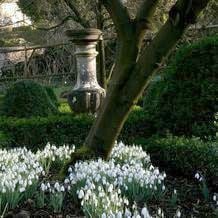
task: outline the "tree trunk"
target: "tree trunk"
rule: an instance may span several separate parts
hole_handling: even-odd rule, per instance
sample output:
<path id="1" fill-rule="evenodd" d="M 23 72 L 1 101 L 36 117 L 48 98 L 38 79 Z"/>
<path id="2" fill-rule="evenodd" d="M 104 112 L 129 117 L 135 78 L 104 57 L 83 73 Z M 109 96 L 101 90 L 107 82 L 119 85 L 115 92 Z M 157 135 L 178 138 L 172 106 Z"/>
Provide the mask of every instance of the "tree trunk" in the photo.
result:
<path id="1" fill-rule="evenodd" d="M 210 0 L 180 0 L 174 5 L 169 14 L 169 19 L 161 29 L 151 43 L 141 53 L 140 50 L 140 46 L 147 23 L 158 0 L 144 1 L 135 20 L 133 21 L 129 18 L 125 9 L 119 0 L 103 0 L 105 6 L 111 15 L 117 29 L 118 37 L 118 48 L 115 69 L 108 88 L 106 97 L 86 140 L 82 149 L 76 156 L 71 159 L 70 164 L 74 163 L 81 154 L 85 158 L 96 156 L 106 159 L 108 158 L 115 142 L 132 108 L 136 103 L 143 91 L 148 85 L 151 77 L 156 73 L 164 60 L 183 34 L 186 28 L 189 24 L 193 23 L 201 11 L 207 4 Z M 86 152 L 85 156 L 82 151 Z M 139 51 L 141 54 L 139 58 Z"/>
<path id="2" fill-rule="evenodd" d="M 160 65 L 174 47 L 175 45 L 182 36 L 187 26 L 192 23 L 200 12 L 206 5 L 208 1 L 199 2 L 199 5 L 190 5 L 186 1 L 183 5 L 180 0 L 171 10 L 169 19 L 161 29 L 150 45 L 143 51 L 139 59 L 137 61 L 139 50 L 140 40 L 133 37 L 127 41 L 123 46 L 121 45 L 114 75 L 109 85 L 108 93 L 94 124 L 91 129 L 84 145 L 89 147 L 99 156 L 106 159 L 108 158 L 115 142 L 132 108 L 137 102 L 144 89 L 148 86 L 150 79 L 158 70 Z M 181 14 L 186 11 L 186 15 L 182 17 Z M 191 7 L 191 12 L 188 11 L 188 7 Z M 135 47 L 131 48 L 134 42 Z"/>
<path id="3" fill-rule="evenodd" d="M 146 51 L 138 61 L 137 60 L 139 49 L 131 50 L 131 40 L 126 44 L 123 52 L 120 52 L 121 57 L 116 64 L 116 68 L 113 76 L 109 84 L 108 93 L 94 124 L 86 140 L 85 145 L 90 147 L 99 156 L 107 159 L 109 155 L 114 143 L 118 136 L 132 108 L 137 102 L 138 99 L 143 91 L 149 84 L 149 79 L 158 69 L 158 65 L 173 47 L 176 42 L 180 37 L 183 31 L 183 30 L 171 32 L 171 36 L 165 35 L 171 27 L 171 24 L 168 22 L 150 46 L 146 50 Z M 167 44 L 165 42 L 166 38 L 171 38 Z"/>

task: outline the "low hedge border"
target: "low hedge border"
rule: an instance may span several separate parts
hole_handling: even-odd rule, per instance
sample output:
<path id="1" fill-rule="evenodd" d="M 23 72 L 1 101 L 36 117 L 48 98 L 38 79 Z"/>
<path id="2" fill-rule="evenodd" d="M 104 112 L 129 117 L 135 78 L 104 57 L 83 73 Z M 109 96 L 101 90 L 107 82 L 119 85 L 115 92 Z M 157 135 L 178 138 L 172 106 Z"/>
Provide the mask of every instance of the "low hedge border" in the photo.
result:
<path id="1" fill-rule="evenodd" d="M 211 141 L 204 142 L 198 138 L 187 138 L 183 137 L 169 136 L 165 138 L 159 138 L 158 136 L 145 140 L 146 139 L 141 139 L 136 142 L 141 144 L 144 150 L 145 150 L 150 154 L 152 162 L 161 169 L 164 170 L 168 173 L 178 176 L 182 175 L 193 179 L 196 172 L 201 172 L 205 179 L 209 183 L 214 187 L 218 188 L 218 139 Z"/>
<path id="2" fill-rule="evenodd" d="M 0 144 L 7 144 L 8 147 L 25 146 L 33 150 L 44 147 L 47 142 L 58 145 L 69 144 L 81 145 L 84 141 L 95 118 L 91 115 L 77 115 L 70 113 L 61 113 L 63 114 L 44 117 L 35 117 L 27 119 L 25 118 L 20 119 L 16 118 L 0 117 L 0 130 L 4 136 L 4 143 L 0 140 Z M 148 137 L 153 133 L 152 126 L 149 122 L 146 115 L 141 108 L 138 107 L 133 110 L 123 129 L 119 140 L 132 144 L 134 141 L 135 137 Z"/>

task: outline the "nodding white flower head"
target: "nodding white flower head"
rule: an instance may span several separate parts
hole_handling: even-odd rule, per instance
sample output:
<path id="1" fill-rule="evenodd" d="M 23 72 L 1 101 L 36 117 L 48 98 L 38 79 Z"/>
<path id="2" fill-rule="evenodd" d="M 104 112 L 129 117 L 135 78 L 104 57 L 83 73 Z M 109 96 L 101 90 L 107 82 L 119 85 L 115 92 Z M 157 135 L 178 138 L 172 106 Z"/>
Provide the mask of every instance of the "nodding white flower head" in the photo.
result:
<path id="1" fill-rule="evenodd" d="M 83 195 L 85 195 L 83 190 L 81 189 L 78 193 L 78 198 L 81 199 L 85 196 Z"/>
<path id="2" fill-rule="evenodd" d="M 25 189 L 26 188 L 22 187 L 19 189 L 20 193 L 21 193 L 25 191 Z"/>
<path id="3" fill-rule="evenodd" d="M 195 175 L 195 177 L 197 180 L 201 182 L 203 180 L 203 176 L 199 173 L 197 172 Z"/>
<path id="4" fill-rule="evenodd" d="M 127 208 L 125 208 L 125 217 L 131 217 L 132 215 L 131 211 Z"/>
<path id="5" fill-rule="evenodd" d="M 181 217 L 181 212 L 179 208 L 176 212 L 176 217 L 179 218 Z"/>
<path id="6" fill-rule="evenodd" d="M 128 206 L 129 204 L 128 198 L 127 200 L 125 197 L 124 202 L 124 204 Z"/>
<path id="7" fill-rule="evenodd" d="M 40 189 L 44 192 L 47 190 L 47 186 L 43 183 L 42 182 Z"/>
<path id="8" fill-rule="evenodd" d="M 113 190 L 113 185 L 111 183 L 108 188 L 108 192 L 111 193 Z"/>
<path id="9" fill-rule="evenodd" d="M 151 217 L 147 208 L 148 207 L 143 207 L 141 213 L 143 217 L 144 218 L 151 218 Z"/>
<path id="10" fill-rule="evenodd" d="M 69 184 L 70 182 L 70 181 L 67 177 L 64 181 L 65 184 Z"/>
<path id="11" fill-rule="evenodd" d="M 164 217 L 164 211 L 160 208 L 158 208 L 158 213 L 157 211 L 158 217 Z"/>
<path id="12" fill-rule="evenodd" d="M 196 172 L 195 177 L 197 180 L 200 178 L 200 174 L 198 173 L 197 174 Z"/>
<path id="13" fill-rule="evenodd" d="M 107 217 L 106 213 L 103 213 L 101 217 L 102 218 L 107 218 Z"/>
<path id="14" fill-rule="evenodd" d="M 61 192 L 64 192 L 65 190 L 64 186 L 62 185 L 60 189 Z"/>

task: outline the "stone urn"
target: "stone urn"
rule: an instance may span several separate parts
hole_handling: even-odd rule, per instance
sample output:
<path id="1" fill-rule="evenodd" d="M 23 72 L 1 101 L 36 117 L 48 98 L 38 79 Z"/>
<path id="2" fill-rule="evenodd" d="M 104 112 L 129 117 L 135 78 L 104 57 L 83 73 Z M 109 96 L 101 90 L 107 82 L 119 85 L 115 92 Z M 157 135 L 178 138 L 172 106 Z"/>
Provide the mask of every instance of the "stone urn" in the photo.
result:
<path id="1" fill-rule="evenodd" d="M 99 54 L 96 50 L 96 46 L 97 42 L 101 39 L 102 35 L 101 31 L 97 29 L 84 29 L 82 30 L 69 30 L 65 33 L 75 45 L 75 52 L 77 68 L 77 79 L 76 84 L 73 89 L 68 96 L 68 101 L 70 106 L 72 110 L 78 113 L 93 113 L 97 112 L 106 94 L 105 90 L 98 84 L 96 72 L 96 56 Z"/>

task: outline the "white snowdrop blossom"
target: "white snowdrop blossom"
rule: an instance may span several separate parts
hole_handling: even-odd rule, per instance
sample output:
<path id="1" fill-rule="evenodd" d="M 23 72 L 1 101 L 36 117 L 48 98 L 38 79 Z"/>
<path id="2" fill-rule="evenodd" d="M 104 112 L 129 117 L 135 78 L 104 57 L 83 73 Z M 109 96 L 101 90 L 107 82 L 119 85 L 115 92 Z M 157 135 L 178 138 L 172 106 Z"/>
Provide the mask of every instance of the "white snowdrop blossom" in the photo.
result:
<path id="1" fill-rule="evenodd" d="M 214 193 L 213 198 L 213 200 L 216 206 L 218 206 L 218 200 L 217 193 Z"/>
<path id="2" fill-rule="evenodd" d="M 199 173 L 198 172 L 195 174 L 195 178 L 200 182 L 203 180 L 203 176 Z"/>
<path id="3" fill-rule="evenodd" d="M 176 212 L 176 217 L 179 218 L 180 218 L 182 214 L 181 213 L 180 209 L 179 208 Z"/>
<path id="4" fill-rule="evenodd" d="M 143 207 L 141 213 L 143 218 L 151 218 L 151 217 L 147 208 L 148 207 Z"/>

